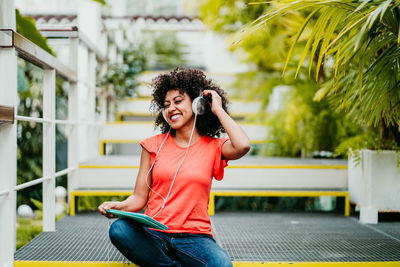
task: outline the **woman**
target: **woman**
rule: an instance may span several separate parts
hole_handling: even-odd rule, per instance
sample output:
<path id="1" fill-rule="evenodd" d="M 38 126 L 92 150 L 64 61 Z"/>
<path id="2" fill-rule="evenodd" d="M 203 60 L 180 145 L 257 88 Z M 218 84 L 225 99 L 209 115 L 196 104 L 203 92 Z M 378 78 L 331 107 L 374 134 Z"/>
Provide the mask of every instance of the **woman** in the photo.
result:
<path id="1" fill-rule="evenodd" d="M 200 70 L 179 68 L 168 74 L 159 75 L 154 81 L 152 107 L 157 111 L 156 126 L 160 126 L 162 134 L 145 139 L 141 142 L 142 150 L 140 165 L 133 195 L 121 202 L 105 202 L 97 208 L 105 216 L 114 217 L 105 210 L 112 209 L 136 212 L 141 210 L 146 206 L 145 214 L 168 226 L 169 230 L 160 230 L 144 227 L 130 220 L 120 219 L 112 224 L 109 232 L 111 241 L 129 260 L 141 266 L 232 266 L 231 260 L 225 251 L 217 245 L 212 236 L 210 220 L 208 216 L 208 204 L 212 178 L 222 179 L 227 161 L 237 159 L 246 154 L 250 148 L 249 138 L 240 127 L 227 113 L 227 101 L 224 91 L 214 84 Z M 226 132 L 230 138 L 215 138 Z M 193 102 L 198 104 L 192 108 Z"/>

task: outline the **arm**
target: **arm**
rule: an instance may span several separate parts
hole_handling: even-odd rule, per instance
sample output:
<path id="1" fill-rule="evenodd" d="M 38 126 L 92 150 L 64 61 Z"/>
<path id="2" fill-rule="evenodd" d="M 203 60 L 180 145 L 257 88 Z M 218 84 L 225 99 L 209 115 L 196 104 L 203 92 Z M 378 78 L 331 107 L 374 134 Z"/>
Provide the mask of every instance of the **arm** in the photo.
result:
<path id="1" fill-rule="evenodd" d="M 211 95 L 212 101 L 210 104 L 212 112 L 217 116 L 223 127 L 228 135 L 230 140 L 224 143 L 222 147 L 222 156 L 226 159 L 231 160 L 238 159 L 245 155 L 249 151 L 250 147 L 250 141 L 247 135 L 243 130 L 225 111 L 222 106 L 221 98 L 216 91 L 210 90 L 204 90 L 204 95 Z"/>
<path id="2" fill-rule="evenodd" d="M 136 212 L 141 210 L 146 204 L 148 199 L 149 189 L 146 183 L 146 175 L 150 168 L 150 163 L 151 155 L 145 148 L 142 151 L 139 169 L 133 194 L 125 200 L 121 202 L 117 201 L 108 201 L 101 204 L 98 208 L 101 214 L 105 215 L 107 217 L 114 217 L 116 216 L 107 213 L 106 210 L 109 209 L 113 209 L 129 211 Z M 147 183 L 150 185 L 151 181 L 151 173 L 149 175 Z"/>

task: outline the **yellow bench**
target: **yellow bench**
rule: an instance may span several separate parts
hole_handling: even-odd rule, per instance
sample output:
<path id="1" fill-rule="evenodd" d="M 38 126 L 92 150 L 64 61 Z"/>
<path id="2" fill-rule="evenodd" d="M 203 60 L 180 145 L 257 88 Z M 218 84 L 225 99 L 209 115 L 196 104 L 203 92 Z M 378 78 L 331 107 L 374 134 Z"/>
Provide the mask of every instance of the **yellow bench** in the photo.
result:
<path id="1" fill-rule="evenodd" d="M 230 196 L 238 196 L 255 197 L 259 196 L 266 197 L 313 197 L 326 196 L 345 197 L 345 206 L 344 215 L 349 217 L 350 209 L 350 202 L 349 195 L 348 191 L 323 191 L 301 190 L 246 190 L 248 191 L 240 190 L 220 190 L 216 191 L 212 190 L 210 194 L 209 208 L 208 212 L 211 217 L 215 214 L 215 197 L 217 196 L 221 197 Z M 125 190 L 114 191 L 108 190 L 79 190 L 77 191 L 72 191 L 70 194 L 70 216 L 75 216 L 75 208 L 76 198 L 80 196 L 130 196 L 133 191 Z"/>
<path id="2" fill-rule="evenodd" d="M 215 214 L 215 197 L 218 196 L 224 197 L 229 196 L 236 196 L 255 197 L 259 196 L 266 197 L 313 197 L 326 196 L 345 197 L 345 208 L 344 215 L 349 217 L 350 211 L 350 204 L 349 193 L 348 191 L 332 190 L 321 191 L 305 190 L 246 190 L 219 190 L 217 191 L 211 191 L 210 195 L 209 208 L 209 215 L 212 216 Z"/>

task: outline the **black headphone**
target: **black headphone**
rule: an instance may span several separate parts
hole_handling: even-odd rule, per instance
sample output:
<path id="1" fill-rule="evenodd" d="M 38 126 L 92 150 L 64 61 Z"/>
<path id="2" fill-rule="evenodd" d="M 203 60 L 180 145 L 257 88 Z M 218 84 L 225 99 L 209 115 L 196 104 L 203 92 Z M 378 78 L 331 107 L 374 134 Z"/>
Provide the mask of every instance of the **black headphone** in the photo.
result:
<path id="1" fill-rule="evenodd" d="M 205 107 L 206 101 L 203 96 L 203 92 L 201 91 L 200 90 L 200 95 L 193 100 L 192 105 L 192 110 L 195 115 L 203 115 L 205 112 Z M 162 108 L 161 113 L 162 111 L 162 115 L 165 121 L 167 121 L 164 108 Z"/>

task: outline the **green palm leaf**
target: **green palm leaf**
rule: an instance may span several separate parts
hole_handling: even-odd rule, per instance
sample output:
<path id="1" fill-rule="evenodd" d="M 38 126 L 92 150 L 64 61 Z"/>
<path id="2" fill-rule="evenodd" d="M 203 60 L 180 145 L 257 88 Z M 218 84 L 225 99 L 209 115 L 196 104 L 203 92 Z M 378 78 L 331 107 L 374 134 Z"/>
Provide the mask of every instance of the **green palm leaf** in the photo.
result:
<path id="1" fill-rule="evenodd" d="M 333 78 L 325 83 L 313 98 L 318 101 L 325 97 L 333 99 L 339 109 L 343 109 L 358 122 L 370 125 L 379 125 L 383 119 L 386 124 L 399 123 L 400 115 L 392 109 L 398 110 L 400 106 L 399 84 L 400 46 L 400 1 L 392 0 L 368 0 L 356 2 L 348 0 L 283 0 L 269 2 L 273 7 L 255 21 L 250 28 L 255 30 L 275 19 L 288 16 L 292 12 L 308 11 L 310 13 L 295 36 L 292 43 L 283 69 L 283 73 L 287 72 L 289 64 L 294 55 L 295 45 L 299 43 L 300 37 L 306 27 L 312 27 L 312 31 L 300 56 L 296 70 L 295 78 L 307 56 L 309 61 L 309 76 L 315 66 L 315 79 L 317 80 L 328 56 L 335 58 L 335 65 Z"/>

